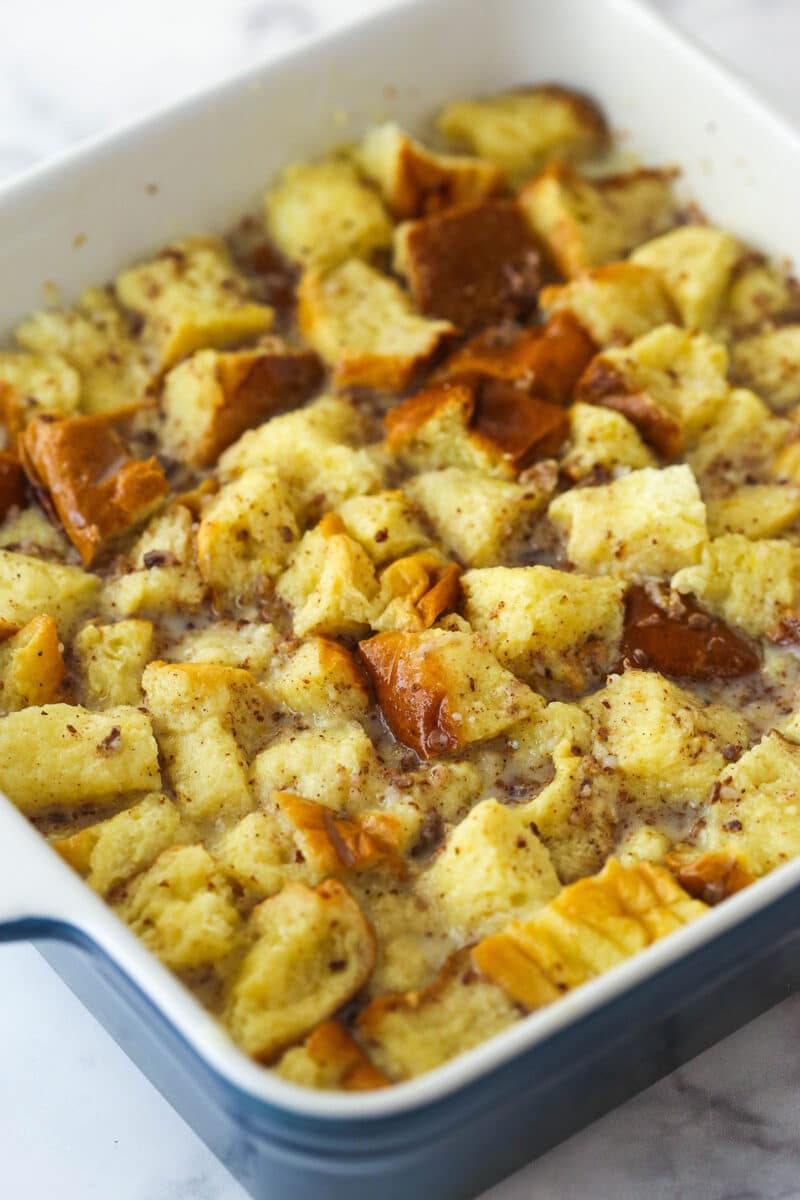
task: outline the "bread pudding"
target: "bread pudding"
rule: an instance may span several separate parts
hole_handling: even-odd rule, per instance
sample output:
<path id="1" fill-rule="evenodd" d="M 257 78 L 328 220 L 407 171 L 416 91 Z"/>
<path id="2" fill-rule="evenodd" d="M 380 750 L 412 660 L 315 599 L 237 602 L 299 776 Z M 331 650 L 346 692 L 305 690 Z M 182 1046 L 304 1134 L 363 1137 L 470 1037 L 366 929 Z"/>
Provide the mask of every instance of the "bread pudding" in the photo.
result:
<path id="1" fill-rule="evenodd" d="M 76 299 L 22 320 L 0 362 L 0 790 L 256 1060 L 299 1085 L 351 1091 L 384 1087 L 428 1071 L 628 958 L 800 853 L 800 292 L 788 269 L 709 221 L 682 194 L 674 166 L 626 163 L 596 102 L 563 86 L 543 85 L 447 103 L 427 144 L 389 122 L 318 161 L 291 164 L 268 186 L 263 214 L 246 216 L 227 236 L 189 235 Z"/>

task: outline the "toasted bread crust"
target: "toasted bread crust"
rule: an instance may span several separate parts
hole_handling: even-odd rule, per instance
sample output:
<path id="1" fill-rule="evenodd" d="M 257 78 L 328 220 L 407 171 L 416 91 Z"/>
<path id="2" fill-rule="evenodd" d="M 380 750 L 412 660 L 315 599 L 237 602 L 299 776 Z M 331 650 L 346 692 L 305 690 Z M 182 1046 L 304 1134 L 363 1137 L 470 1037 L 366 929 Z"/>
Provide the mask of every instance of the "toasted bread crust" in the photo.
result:
<path id="1" fill-rule="evenodd" d="M 316 1061 L 334 1072 L 337 1078 L 337 1086 L 346 1091 L 365 1091 L 385 1087 L 391 1081 L 378 1070 L 355 1040 L 338 1021 L 326 1021 L 319 1025 L 307 1038 L 305 1047 L 309 1055 Z"/>
<path id="2" fill-rule="evenodd" d="M 323 370 L 319 358 L 310 350 L 290 348 L 278 338 L 272 338 L 253 351 L 220 353 L 215 356 L 213 374 L 208 380 L 210 411 L 198 404 L 193 419 L 191 412 L 176 413 L 180 398 L 180 380 L 189 378 L 194 368 L 194 359 L 184 363 L 168 378 L 164 402 L 167 420 L 165 433 L 169 446 L 182 458 L 200 467 L 214 463 L 219 455 L 246 430 L 264 421 L 274 414 L 292 408 L 310 395 L 322 380 Z M 191 403 L 190 383 L 186 403 Z M 191 427 L 201 427 L 195 434 Z M 173 435 L 171 425 L 177 426 Z"/>
<path id="3" fill-rule="evenodd" d="M 4 518 L 10 509 L 24 502 L 24 476 L 21 464 L 15 456 L 7 451 L 0 451 L 0 520 Z"/>
<path id="4" fill-rule="evenodd" d="M 521 212 L 512 201 L 486 201 L 477 205 L 456 209 L 413 222 L 401 231 L 402 255 L 415 304 L 421 312 L 448 320 L 465 332 L 527 313 L 535 306 L 540 280 L 538 251 Z"/>
<path id="5" fill-rule="evenodd" d="M 638 666 L 647 666 L 664 674 L 701 680 L 733 678 L 753 673 L 759 669 L 761 661 L 755 646 L 723 621 L 704 612 L 693 599 L 662 589 L 634 586 L 627 592 L 622 654 Z"/>
<path id="6" fill-rule="evenodd" d="M 505 328 L 488 329 L 475 336 L 448 358 L 436 378 L 453 379 L 474 374 L 514 384 L 519 389 L 532 394 L 549 403 L 565 406 L 571 402 L 575 387 L 596 350 L 594 342 L 578 320 L 569 313 L 559 313 L 543 325 L 523 329 Z"/>
<path id="7" fill-rule="evenodd" d="M 679 883 L 690 895 L 707 904 L 713 905 L 743 889 L 755 881 L 755 877 L 734 854 L 717 851 L 709 851 L 688 862 L 682 861 L 676 856 L 667 855 L 666 864 L 673 872 Z"/>
<path id="8" fill-rule="evenodd" d="M 143 520 L 170 489 L 156 458 L 144 461 L 131 459 L 122 440 L 102 416 L 85 416 L 54 420 L 41 416 L 34 419 L 25 431 L 20 443 L 26 474 L 36 486 L 44 489 L 65 529 L 86 565 L 90 564 L 111 538 Z"/>
<path id="9" fill-rule="evenodd" d="M 570 422 L 562 408 L 528 393 L 502 380 L 473 374 L 426 387 L 391 410 L 386 416 L 387 446 L 393 452 L 402 451 L 428 423 L 450 413 L 461 426 L 476 455 L 515 471 L 521 470 L 536 460 L 556 453 L 566 438 Z"/>
<path id="10" fill-rule="evenodd" d="M 311 857 L 319 870 L 328 875 L 335 875 L 364 872 L 384 866 L 399 876 L 404 874 L 404 863 L 398 852 L 397 823 L 390 814 L 373 813 L 354 820 L 338 816 L 326 806 L 286 792 L 277 792 L 274 798 L 282 813 L 302 838 L 306 848 L 306 857 Z"/>
<path id="11" fill-rule="evenodd" d="M 622 413 L 636 426 L 645 441 L 651 445 L 667 459 L 675 458 L 681 451 L 681 430 L 678 421 L 657 404 L 647 392 L 632 390 L 621 372 L 599 356 L 591 362 L 578 383 L 577 390 L 577 399 L 585 403 L 598 404 Z"/>
<path id="12" fill-rule="evenodd" d="M 513 922 L 503 931 L 482 940 L 472 951 L 472 961 L 485 976 L 503 988 L 514 1000 L 533 1012 L 700 915 L 706 906 L 690 897 L 666 869 L 649 863 L 636 863 L 627 868 L 611 858 L 598 876 L 579 880 L 567 887 L 536 916 L 525 922 Z"/>

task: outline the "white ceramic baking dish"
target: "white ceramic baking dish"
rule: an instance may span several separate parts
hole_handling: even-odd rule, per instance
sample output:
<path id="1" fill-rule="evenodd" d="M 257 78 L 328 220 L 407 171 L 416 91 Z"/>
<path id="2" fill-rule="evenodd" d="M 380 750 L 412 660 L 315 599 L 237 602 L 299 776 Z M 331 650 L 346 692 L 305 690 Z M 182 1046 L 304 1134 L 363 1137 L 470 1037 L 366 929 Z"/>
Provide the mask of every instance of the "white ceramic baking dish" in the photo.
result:
<path id="1" fill-rule="evenodd" d="M 426 1077 L 384 1091 L 359 1095 L 318 1094 L 291 1086 L 246 1059 L 192 997 L 57 857 L 6 800 L 0 796 L 0 940 L 34 937 L 57 968 L 153 1079 L 258 1197 L 397 1198 L 415 1193 L 438 1200 L 470 1196 L 693 1053 L 800 982 L 795 912 L 800 894 L 800 862 L 790 864 L 715 909 L 709 916 Z M 65 298 L 179 235 L 224 229 L 247 208 L 257 208 L 264 183 L 285 161 L 317 153 L 389 114 L 423 135 L 435 108 L 446 98 L 534 81 L 560 81 L 594 93 L 630 146 L 647 162 L 680 164 L 688 192 L 720 223 L 767 250 L 800 258 L 800 226 L 790 197 L 800 192 L 800 140 L 742 83 L 634 0 L 420 0 L 388 11 L 100 141 L 93 142 L 3 188 L 0 197 L 0 330 L 9 327 L 56 286 Z"/>

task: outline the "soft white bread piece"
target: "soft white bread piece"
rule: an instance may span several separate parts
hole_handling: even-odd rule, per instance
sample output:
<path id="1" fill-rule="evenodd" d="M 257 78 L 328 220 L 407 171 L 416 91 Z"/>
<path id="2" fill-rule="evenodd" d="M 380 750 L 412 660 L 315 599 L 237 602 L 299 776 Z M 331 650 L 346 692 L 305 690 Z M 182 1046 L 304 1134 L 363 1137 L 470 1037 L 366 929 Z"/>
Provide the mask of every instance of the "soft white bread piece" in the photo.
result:
<path id="1" fill-rule="evenodd" d="M 123 706 L 96 713 L 75 705 L 57 703 L 23 709 L 0 718 L 0 789 L 25 813 L 31 815 L 56 810 L 68 811 L 118 806 L 127 795 L 159 789 L 161 780 L 156 743 L 148 714 L 137 708 Z"/>
<path id="2" fill-rule="evenodd" d="M 470 147 L 472 151 L 515 176 L 530 175 L 552 157 L 580 159 L 599 152 L 606 146 L 609 134 L 602 112 L 590 98 L 579 92 L 553 85 L 516 89 L 481 98 L 452 100 L 440 112 L 437 123 L 441 134 Z"/>
<path id="3" fill-rule="evenodd" d="M 671 187 L 672 171 L 644 169 L 593 180 L 584 177 L 567 163 L 555 161 L 523 188 L 517 198 L 534 232 L 563 276 L 572 278 L 591 268 L 620 259 L 637 245 L 670 228 L 678 219 L 678 204 Z"/>
<path id="4" fill-rule="evenodd" d="M 408 295 L 395 281 L 358 259 L 350 258 L 326 274 L 310 270 L 304 273 L 298 289 L 298 317 L 302 334 L 333 369 L 335 382 L 341 386 L 363 386 L 399 391 L 409 384 L 418 370 L 453 331 L 453 326 L 446 320 L 429 319 L 416 313 Z"/>
<path id="5" fill-rule="evenodd" d="M 344 159 L 329 159 L 314 163 L 295 163 L 285 168 L 274 186 L 267 191 L 265 199 L 266 230 L 274 243 L 289 259 L 310 268 L 325 270 L 333 268 L 350 258 L 368 258 L 391 243 L 392 224 L 376 191 L 361 179 L 352 163 Z"/>
<path id="6" fill-rule="evenodd" d="M 246 279 L 236 268 L 223 241 L 217 238 L 195 237 L 168 246 L 153 260 L 129 268 L 117 277 L 115 287 L 121 303 L 145 319 L 145 340 L 151 343 L 162 368 L 171 367 L 180 359 L 200 348 L 222 348 L 235 345 L 266 332 L 273 322 L 273 310 L 251 298 Z"/>
<path id="7" fill-rule="evenodd" d="M 646 468 L 632 472 L 608 484 L 571 490 L 557 497 L 549 506 L 548 515 L 564 534 L 566 558 L 580 570 L 589 574 L 609 574 L 631 579 L 667 578 L 676 571 L 699 562 L 708 540 L 705 506 L 690 468 L 686 464 L 662 469 Z"/>
<path id="8" fill-rule="evenodd" d="M 332 879 L 313 889 L 293 882 L 254 910 L 248 923 L 248 935 L 254 940 L 231 984 L 222 1019 L 239 1045 L 251 1056 L 267 1063 L 339 1009 L 364 985 L 373 967 L 375 953 L 373 933 L 354 899 L 342 884 Z"/>

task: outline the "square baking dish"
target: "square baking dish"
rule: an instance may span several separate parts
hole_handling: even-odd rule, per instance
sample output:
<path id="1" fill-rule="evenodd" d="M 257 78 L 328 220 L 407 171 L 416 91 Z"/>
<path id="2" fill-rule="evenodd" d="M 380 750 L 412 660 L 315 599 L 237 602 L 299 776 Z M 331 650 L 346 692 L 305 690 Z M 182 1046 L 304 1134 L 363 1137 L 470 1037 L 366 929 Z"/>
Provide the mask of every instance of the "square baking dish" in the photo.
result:
<path id="1" fill-rule="evenodd" d="M 51 850 L 10 803 L 0 796 L 0 941 L 32 937 L 59 973 L 255 1197 L 265 1200 L 358 1200 L 380 1194 L 386 1200 L 415 1195 L 443 1200 L 471 1197 L 800 986 L 800 861 L 789 863 L 686 928 L 459 1058 L 415 1081 L 364 1095 L 314 1093 L 288 1084 L 245 1058 L 210 1015 Z M 37 170 L 0 191 L 0 329 L 42 301 L 42 288 L 58 287 L 65 297 L 175 237 L 226 228 L 241 211 L 256 207 L 263 184 L 285 161 L 317 153 L 389 115 L 423 135 L 435 106 L 453 95 L 497 90 L 528 81 L 560 81 L 594 93 L 630 146 L 647 162 L 680 164 L 688 193 L 719 222 L 769 252 L 800 258 L 800 227 L 787 197 L 800 189 L 800 139 L 741 83 L 634 0 L 419 0 L 382 14 Z"/>

